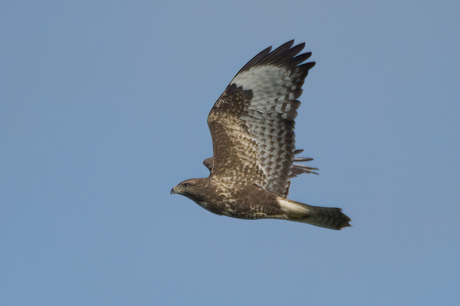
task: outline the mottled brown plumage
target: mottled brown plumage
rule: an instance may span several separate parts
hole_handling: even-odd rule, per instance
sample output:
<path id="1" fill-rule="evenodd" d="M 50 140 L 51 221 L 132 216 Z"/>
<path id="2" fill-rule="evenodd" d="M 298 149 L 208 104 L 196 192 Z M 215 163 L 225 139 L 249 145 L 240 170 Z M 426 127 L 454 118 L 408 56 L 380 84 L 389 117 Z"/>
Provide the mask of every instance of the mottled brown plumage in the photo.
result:
<path id="1" fill-rule="evenodd" d="M 210 171 L 209 178 L 192 179 L 186 180 L 172 189 L 171 193 L 181 194 L 191 199 L 204 208 L 215 214 L 244 219 L 253 219 L 270 218 L 302 222 L 333 229 L 340 229 L 349 225 L 350 219 L 337 208 L 330 208 L 311 206 L 287 199 L 291 178 L 304 173 L 315 173 L 316 168 L 292 163 L 308 161 L 313 159 L 294 156 L 302 151 L 295 148 L 295 120 L 300 103 L 297 99 L 301 96 L 303 83 L 309 71 L 315 64 L 314 62 L 302 63 L 310 57 L 311 53 L 298 54 L 303 50 L 304 43 L 293 47 L 293 40 L 270 52 L 271 48 L 265 49 L 246 64 L 233 79 L 214 105 L 208 116 L 208 123 L 213 143 L 213 157 L 207 159 L 203 162 Z"/>

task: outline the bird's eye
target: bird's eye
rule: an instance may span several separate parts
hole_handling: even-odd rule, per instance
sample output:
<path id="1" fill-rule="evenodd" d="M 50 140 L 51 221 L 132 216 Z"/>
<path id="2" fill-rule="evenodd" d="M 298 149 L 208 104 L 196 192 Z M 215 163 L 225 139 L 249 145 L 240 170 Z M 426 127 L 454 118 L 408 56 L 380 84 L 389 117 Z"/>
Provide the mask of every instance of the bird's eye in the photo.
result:
<path id="1" fill-rule="evenodd" d="M 188 183 L 183 183 L 182 186 L 184 188 L 188 188 L 190 184 Z"/>

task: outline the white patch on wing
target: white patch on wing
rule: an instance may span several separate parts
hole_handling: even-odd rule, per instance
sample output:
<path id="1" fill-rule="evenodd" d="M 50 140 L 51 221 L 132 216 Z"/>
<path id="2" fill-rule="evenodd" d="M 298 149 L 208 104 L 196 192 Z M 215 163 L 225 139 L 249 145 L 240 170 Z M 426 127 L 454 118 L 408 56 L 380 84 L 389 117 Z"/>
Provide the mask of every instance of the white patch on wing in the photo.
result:
<path id="1" fill-rule="evenodd" d="M 293 86 L 292 81 L 299 76 L 285 68 L 272 65 L 255 66 L 248 71 L 241 72 L 230 82 L 235 84 L 239 87 L 242 86 L 244 90 L 252 90 L 254 96 L 250 108 L 264 112 L 269 111 L 272 107 L 278 112 L 285 113 L 278 108 L 283 106 L 283 103 L 275 100 L 288 95 L 290 99 L 293 99 L 293 94 L 289 91 Z"/>
<path id="2" fill-rule="evenodd" d="M 276 87 L 281 87 L 289 82 L 290 77 L 286 68 L 276 66 L 272 65 L 255 66 L 248 71 L 244 71 L 238 74 L 231 82 L 239 86 L 243 86 L 243 89 L 247 90 L 249 89 L 253 90 L 255 94 L 261 93 L 262 89 L 264 93 L 268 91 L 265 89 L 270 89 Z M 284 80 L 287 76 L 288 80 Z"/>
<path id="3" fill-rule="evenodd" d="M 277 197 L 276 200 L 279 205 L 280 205 L 281 209 L 285 214 L 289 216 L 292 215 L 300 215 L 300 216 L 308 214 L 309 211 L 305 204 L 305 206 L 281 197 Z"/>

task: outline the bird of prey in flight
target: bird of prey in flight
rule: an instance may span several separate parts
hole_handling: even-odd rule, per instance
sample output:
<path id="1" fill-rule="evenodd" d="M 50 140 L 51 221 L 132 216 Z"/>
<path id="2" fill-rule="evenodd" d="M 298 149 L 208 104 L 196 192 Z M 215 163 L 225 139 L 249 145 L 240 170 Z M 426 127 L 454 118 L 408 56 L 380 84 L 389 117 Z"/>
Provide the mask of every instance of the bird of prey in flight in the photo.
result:
<path id="1" fill-rule="evenodd" d="M 207 159 L 203 162 L 210 171 L 209 177 L 190 179 L 181 182 L 171 190 L 171 194 L 180 194 L 192 200 L 205 209 L 215 214 L 244 219 L 280 219 L 305 223 L 321 227 L 338 230 L 350 226 L 350 218 L 343 214 L 339 208 L 313 206 L 287 199 L 291 178 L 304 173 L 314 173 L 315 168 L 293 163 L 309 161 L 313 159 L 295 156 L 304 150 L 296 150 L 294 129 L 303 83 L 310 69 L 315 66 L 315 62 L 304 62 L 311 56 L 310 52 L 300 53 L 304 47 L 304 43 L 293 46 L 293 39 L 271 52 L 271 47 L 265 49 L 248 62 L 236 75 L 216 102 L 208 115 L 207 122 L 211 133 L 213 146 L 213 157 Z"/>

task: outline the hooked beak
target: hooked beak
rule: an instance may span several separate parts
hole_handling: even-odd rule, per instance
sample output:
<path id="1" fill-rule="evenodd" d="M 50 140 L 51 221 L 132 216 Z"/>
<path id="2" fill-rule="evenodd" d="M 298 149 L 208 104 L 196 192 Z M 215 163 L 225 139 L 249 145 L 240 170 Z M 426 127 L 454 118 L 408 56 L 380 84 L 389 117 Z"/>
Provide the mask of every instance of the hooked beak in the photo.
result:
<path id="1" fill-rule="evenodd" d="M 176 191 L 176 187 L 175 187 L 171 189 L 170 194 L 171 195 L 178 193 Z"/>

